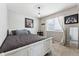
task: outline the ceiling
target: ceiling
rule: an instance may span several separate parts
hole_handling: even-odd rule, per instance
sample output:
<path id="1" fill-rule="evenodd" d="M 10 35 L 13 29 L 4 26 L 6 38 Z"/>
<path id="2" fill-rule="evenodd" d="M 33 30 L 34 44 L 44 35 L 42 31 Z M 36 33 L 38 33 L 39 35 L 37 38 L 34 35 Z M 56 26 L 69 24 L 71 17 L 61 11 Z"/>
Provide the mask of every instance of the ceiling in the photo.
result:
<path id="1" fill-rule="evenodd" d="M 37 7 L 41 6 L 40 7 L 40 17 L 42 17 L 55 13 L 61 11 L 72 7 L 78 4 L 74 3 L 8 3 L 7 6 L 8 6 L 8 10 L 9 10 L 19 13 L 33 17 L 39 17 L 38 15 L 38 11 Z"/>

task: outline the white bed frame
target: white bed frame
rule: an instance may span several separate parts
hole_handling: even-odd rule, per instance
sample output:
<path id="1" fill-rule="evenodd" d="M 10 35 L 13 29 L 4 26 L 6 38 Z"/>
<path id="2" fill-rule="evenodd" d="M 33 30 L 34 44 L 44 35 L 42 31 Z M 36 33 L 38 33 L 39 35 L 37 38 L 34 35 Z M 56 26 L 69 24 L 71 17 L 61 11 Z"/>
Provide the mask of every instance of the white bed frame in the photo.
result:
<path id="1" fill-rule="evenodd" d="M 7 52 L 3 53 L 0 54 L 0 56 L 43 56 L 49 52 L 51 51 L 52 43 L 52 39 L 54 38 L 51 37 L 46 39 L 45 39 L 32 44 L 21 47 Z"/>

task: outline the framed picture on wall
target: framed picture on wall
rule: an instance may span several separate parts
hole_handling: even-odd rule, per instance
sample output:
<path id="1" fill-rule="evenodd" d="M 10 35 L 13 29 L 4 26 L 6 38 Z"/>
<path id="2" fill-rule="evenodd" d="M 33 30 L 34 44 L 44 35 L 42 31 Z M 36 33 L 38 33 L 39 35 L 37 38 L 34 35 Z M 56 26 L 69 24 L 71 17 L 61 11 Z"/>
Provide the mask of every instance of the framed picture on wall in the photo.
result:
<path id="1" fill-rule="evenodd" d="M 64 17 L 64 23 L 67 24 L 73 24 L 78 23 L 78 14 L 73 14 L 75 15 L 72 15 Z"/>
<path id="2" fill-rule="evenodd" d="M 33 19 L 27 18 L 25 18 L 25 28 L 33 28 L 34 22 L 33 24 Z"/>

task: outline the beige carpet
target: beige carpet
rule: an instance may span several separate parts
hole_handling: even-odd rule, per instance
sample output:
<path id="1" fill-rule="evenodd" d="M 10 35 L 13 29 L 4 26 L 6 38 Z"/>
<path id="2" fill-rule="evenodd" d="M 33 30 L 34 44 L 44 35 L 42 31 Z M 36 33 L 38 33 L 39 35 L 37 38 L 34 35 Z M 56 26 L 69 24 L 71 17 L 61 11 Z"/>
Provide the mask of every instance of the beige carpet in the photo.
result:
<path id="1" fill-rule="evenodd" d="M 67 47 L 61 45 L 57 43 L 53 43 L 52 48 L 52 55 L 55 56 L 79 56 L 79 49 L 75 48 Z"/>

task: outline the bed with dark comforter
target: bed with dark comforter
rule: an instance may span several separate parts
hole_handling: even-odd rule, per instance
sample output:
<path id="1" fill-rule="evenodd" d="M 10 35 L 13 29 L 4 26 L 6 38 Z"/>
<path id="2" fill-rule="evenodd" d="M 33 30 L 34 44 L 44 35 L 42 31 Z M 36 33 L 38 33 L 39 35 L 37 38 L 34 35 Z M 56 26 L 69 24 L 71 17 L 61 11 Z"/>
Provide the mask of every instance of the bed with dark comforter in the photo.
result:
<path id="1" fill-rule="evenodd" d="M 20 47 L 34 43 L 41 40 L 45 39 L 45 38 L 37 35 L 31 34 L 27 35 L 13 35 L 15 36 L 11 35 L 13 36 L 8 36 L 0 48 L 0 53 L 6 52 Z"/>

